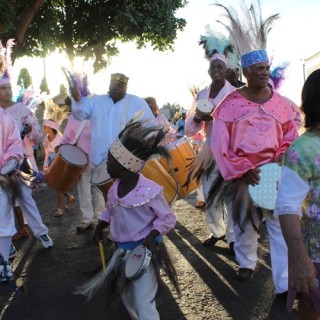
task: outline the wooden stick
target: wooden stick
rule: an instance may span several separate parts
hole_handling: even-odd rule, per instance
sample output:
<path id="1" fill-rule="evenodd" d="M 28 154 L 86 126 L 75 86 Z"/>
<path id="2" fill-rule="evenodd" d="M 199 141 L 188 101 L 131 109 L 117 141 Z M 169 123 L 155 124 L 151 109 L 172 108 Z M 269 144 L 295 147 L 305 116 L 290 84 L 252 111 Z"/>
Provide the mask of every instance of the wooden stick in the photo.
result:
<path id="1" fill-rule="evenodd" d="M 105 256 L 104 252 L 103 243 L 100 239 L 99 243 L 99 247 L 101 259 L 103 271 L 105 272 L 106 270 Z"/>

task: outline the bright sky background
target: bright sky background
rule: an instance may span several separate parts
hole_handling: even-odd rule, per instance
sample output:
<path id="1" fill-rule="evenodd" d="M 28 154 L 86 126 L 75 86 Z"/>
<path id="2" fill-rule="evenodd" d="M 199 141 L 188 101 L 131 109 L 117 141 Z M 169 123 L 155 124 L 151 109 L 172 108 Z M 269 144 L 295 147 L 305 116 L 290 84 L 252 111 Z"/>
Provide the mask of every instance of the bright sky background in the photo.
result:
<path id="1" fill-rule="evenodd" d="M 194 85 L 202 87 L 211 82 L 207 73 L 208 63 L 204 58 L 204 50 L 198 45 L 199 35 L 204 34 L 205 26 L 209 24 L 214 28 L 221 28 L 215 21 L 222 13 L 221 9 L 211 5 L 216 1 L 204 0 L 189 0 L 189 4 L 184 9 L 177 11 L 177 16 L 185 18 L 187 22 L 185 30 L 179 33 L 175 45 L 174 52 L 160 53 L 149 48 L 138 50 L 134 43 L 120 44 L 120 54 L 112 59 L 111 66 L 91 78 L 90 85 L 91 91 L 98 93 L 107 93 L 110 73 L 119 72 L 125 73 L 129 77 L 128 92 L 142 97 L 155 96 L 160 107 L 167 102 L 180 104 L 183 108 L 188 109 L 192 101 L 192 97 L 189 91 L 189 86 Z M 275 13 L 280 13 L 281 17 L 269 34 L 268 43 L 268 50 L 269 56 L 274 56 L 274 62 L 290 62 L 286 80 L 282 87 L 280 92 L 300 104 L 300 95 L 303 82 L 303 66 L 302 59 L 306 59 L 320 51 L 320 44 L 318 40 L 318 33 L 320 29 L 320 0 L 261 0 L 264 18 Z M 61 66 L 69 66 L 64 57 L 53 55 L 46 58 L 46 68 L 49 87 L 53 96 L 58 93 L 60 84 L 66 82 L 61 70 Z M 43 63 L 41 59 L 36 60 L 27 58 L 16 60 L 13 77 L 17 77 L 21 67 L 27 67 L 33 79 L 34 86 L 38 87 L 43 76 Z M 238 7 L 238 0 L 223 1 L 224 5 Z"/>

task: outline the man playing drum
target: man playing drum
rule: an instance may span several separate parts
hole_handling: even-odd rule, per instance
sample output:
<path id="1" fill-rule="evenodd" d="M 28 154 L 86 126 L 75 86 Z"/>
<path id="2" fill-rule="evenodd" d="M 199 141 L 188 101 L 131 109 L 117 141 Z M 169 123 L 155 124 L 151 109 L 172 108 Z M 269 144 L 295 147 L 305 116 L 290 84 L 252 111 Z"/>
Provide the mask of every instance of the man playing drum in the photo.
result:
<path id="1" fill-rule="evenodd" d="M 195 167 L 199 166 L 203 173 L 201 178 L 202 182 L 204 198 L 206 198 L 210 187 L 217 175 L 218 171 L 217 166 L 213 166 L 213 157 L 210 151 L 210 139 L 212 127 L 212 117 L 198 114 L 196 109 L 198 100 L 205 100 L 212 104 L 213 108 L 228 94 L 235 89 L 226 79 L 226 68 L 228 61 L 224 54 L 218 52 L 215 48 L 211 48 L 207 56 L 209 63 L 209 68 L 208 72 L 212 81 L 210 85 L 198 93 L 195 97 L 191 107 L 188 113 L 185 127 L 186 135 L 191 138 L 200 131 L 205 137 L 205 143 L 198 155 L 195 163 Z M 206 217 L 207 225 L 211 233 L 210 237 L 203 242 L 203 246 L 214 246 L 219 240 L 223 240 L 226 237 L 231 250 L 233 251 L 234 238 L 232 224 L 227 223 L 228 219 L 227 211 L 223 207 L 219 208 L 213 207 L 206 207 Z M 205 162 L 200 161 L 204 156 Z"/>
<path id="2" fill-rule="evenodd" d="M 111 78 L 108 94 L 93 96 L 89 98 L 81 98 L 78 87 L 73 87 L 72 92 L 72 115 L 78 120 L 91 119 L 91 136 L 90 161 L 94 166 L 98 166 L 106 159 L 108 149 L 120 132 L 137 111 L 143 110 L 145 119 L 155 118 L 145 100 L 134 95 L 127 93 L 127 85 L 129 78 L 121 73 L 111 74 Z"/>
<path id="3" fill-rule="evenodd" d="M 237 274 L 238 280 L 249 280 L 257 264 L 258 232 L 259 223 L 264 215 L 270 239 L 270 246 L 272 270 L 276 293 L 285 295 L 288 287 L 288 272 L 287 249 L 281 231 L 278 218 L 272 217 L 272 211 L 259 208 L 253 205 L 248 195 L 248 184 L 255 185 L 259 184 L 259 166 L 272 162 L 276 162 L 280 165 L 285 152 L 292 142 L 298 135 L 294 119 L 293 102 L 275 92 L 268 86 L 269 74 L 269 60 L 265 50 L 255 50 L 242 55 L 241 60 L 244 75 L 247 80 L 247 85 L 229 94 L 221 103 L 213 113 L 214 121 L 211 137 L 211 147 L 220 171 L 226 183 L 226 188 L 221 188 L 222 197 L 233 200 L 233 212 L 235 239 L 234 249 L 239 267 Z M 214 197 L 211 189 L 209 195 L 211 204 Z"/>
<path id="4" fill-rule="evenodd" d="M 30 110 L 21 103 L 15 104 L 12 100 L 12 91 L 10 78 L 4 77 L 0 79 L 0 106 L 12 115 L 15 119 L 19 130 L 21 131 L 24 125 L 27 124 L 29 128 L 27 133 L 23 140 L 23 152 L 28 159 L 34 159 L 32 146 L 39 143 L 42 136 L 42 133 L 38 123 Z M 40 240 L 43 247 L 46 248 L 50 247 L 54 244 L 48 233 L 48 228 L 44 225 L 40 214 L 36 204 L 32 196 L 32 189 L 27 186 L 19 180 L 19 182 L 22 194 L 22 198 L 18 198 L 18 204 L 22 209 L 28 223 L 34 235 Z M 32 168 L 37 171 L 37 168 Z"/>
<path id="5" fill-rule="evenodd" d="M 10 265 L 8 264 L 11 239 L 16 232 L 14 220 L 14 215 L 12 202 L 12 198 L 17 196 L 14 192 L 11 185 L 4 177 L 0 176 L 0 253 L 6 265 L 6 275 L 4 272 L 4 265 L 0 265 L 0 281 L 4 281 L 7 277 L 12 278 L 12 273 Z M 0 108 L 0 169 L 10 160 L 14 159 L 21 163 L 23 159 L 23 150 L 19 130 L 13 117 L 4 110 Z"/>
<path id="6" fill-rule="evenodd" d="M 78 195 L 80 211 L 83 220 L 77 228 L 78 231 L 84 231 L 93 228 L 93 222 L 95 215 L 97 219 L 101 219 L 101 213 L 105 208 L 105 202 L 101 193 L 94 189 L 94 193 L 95 213 L 92 205 L 91 186 L 91 180 L 93 165 L 89 162 L 86 168 L 77 183 Z M 90 154 L 91 140 L 91 135 L 90 120 L 78 121 L 71 114 L 68 119 L 68 122 L 63 134 L 61 144 L 74 144 L 81 149 L 88 155 Z"/>

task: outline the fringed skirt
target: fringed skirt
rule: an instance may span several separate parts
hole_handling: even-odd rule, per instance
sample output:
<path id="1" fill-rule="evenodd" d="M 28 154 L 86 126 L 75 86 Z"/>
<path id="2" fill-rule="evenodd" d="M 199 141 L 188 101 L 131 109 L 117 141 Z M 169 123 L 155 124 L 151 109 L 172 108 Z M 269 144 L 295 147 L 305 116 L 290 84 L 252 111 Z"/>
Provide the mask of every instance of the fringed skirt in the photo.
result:
<path id="1" fill-rule="evenodd" d="M 125 272 L 125 266 L 131 251 L 119 248 L 116 249 L 107 265 L 106 271 L 102 271 L 99 273 L 86 283 L 76 289 L 75 293 L 86 296 L 87 300 L 91 299 L 98 291 L 100 289 L 104 290 L 107 296 L 107 301 L 112 302 L 120 293 L 120 295 L 126 291 L 134 280 L 126 279 Z M 160 275 L 160 270 L 163 270 L 179 294 L 180 294 L 180 289 L 178 284 L 177 275 L 166 248 L 165 244 L 163 242 L 155 246 L 156 248 L 152 253 L 151 262 L 157 275 L 157 279 L 159 284 L 158 288 L 161 289 L 162 281 Z M 155 299 L 156 297 L 151 298 Z M 159 293 L 159 289 L 157 293 Z"/>

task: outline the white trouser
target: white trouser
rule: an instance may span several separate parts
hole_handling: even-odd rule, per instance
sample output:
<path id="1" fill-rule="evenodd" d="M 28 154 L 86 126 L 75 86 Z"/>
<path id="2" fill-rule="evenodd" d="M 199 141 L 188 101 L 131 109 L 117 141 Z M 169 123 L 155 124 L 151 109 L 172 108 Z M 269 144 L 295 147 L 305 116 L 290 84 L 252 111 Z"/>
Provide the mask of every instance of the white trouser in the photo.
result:
<path id="1" fill-rule="evenodd" d="M 122 300 L 126 308 L 130 315 L 133 320 L 159 320 L 160 318 L 159 314 L 156 308 L 156 303 L 154 299 L 157 291 L 158 285 L 156 274 L 152 263 L 150 263 L 146 271 L 141 278 L 133 281 L 127 291 L 121 295 Z"/>
<path id="2" fill-rule="evenodd" d="M 31 189 L 24 184 L 19 180 L 19 185 L 21 189 L 22 197 L 17 199 L 18 203 L 22 210 L 29 226 L 31 229 L 35 237 L 38 237 L 44 234 L 48 234 L 48 228 L 44 225 L 40 214 L 36 204 L 32 196 L 32 189 Z"/>
<path id="3" fill-rule="evenodd" d="M 2 237 L 1 235 L 0 240 L 0 253 L 2 256 L 4 261 L 8 262 L 9 260 L 10 249 L 11 245 L 11 241 L 12 237 Z"/>
<path id="4" fill-rule="evenodd" d="M 205 200 L 203 192 L 203 188 L 202 184 L 196 189 L 197 193 L 197 198 L 196 196 L 197 201 L 201 201 L 205 202 Z"/>
<path id="5" fill-rule="evenodd" d="M 208 227 L 211 232 L 212 236 L 218 238 L 226 234 L 227 243 L 234 242 L 235 237 L 234 236 L 232 216 L 230 209 L 227 210 L 227 206 L 224 206 L 224 208 L 219 208 L 214 204 L 209 208 L 206 207 L 206 220 Z M 216 178 L 219 172 L 216 165 L 207 177 L 207 175 L 203 176 L 202 180 L 203 192 L 205 198 L 207 198 L 210 188 L 212 184 Z"/>
<path id="6" fill-rule="evenodd" d="M 93 191 L 95 208 L 95 214 L 92 205 L 92 196 L 91 189 L 92 191 L 91 181 L 93 166 L 91 163 L 89 163 L 80 178 L 77 184 L 80 211 L 82 216 L 82 222 L 87 223 L 91 223 L 95 217 L 100 220 L 101 214 L 105 209 L 105 201 L 103 196 L 95 187 Z"/>
<path id="7" fill-rule="evenodd" d="M 16 232 L 14 217 L 13 207 L 8 196 L 8 194 L 4 189 L 0 187 L 0 238 L 4 237 L 9 237 L 11 238 Z"/>
<path id="8" fill-rule="evenodd" d="M 281 293 L 288 290 L 288 258 L 287 247 L 282 234 L 279 221 L 277 217 L 273 217 L 269 214 L 264 216 L 269 236 L 272 273 L 276 293 Z M 254 270 L 258 260 L 257 252 L 258 246 L 258 234 L 254 229 L 251 222 L 249 221 L 244 229 L 244 232 L 241 231 L 238 225 L 234 224 L 234 230 L 236 239 L 234 247 L 236 258 L 240 268 L 246 268 Z M 259 225 L 258 217 L 255 211 L 254 221 L 256 225 Z M 242 210 L 243 214 L 246 211 Z"/>

